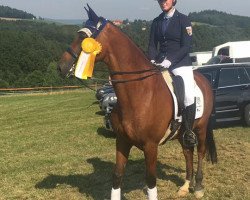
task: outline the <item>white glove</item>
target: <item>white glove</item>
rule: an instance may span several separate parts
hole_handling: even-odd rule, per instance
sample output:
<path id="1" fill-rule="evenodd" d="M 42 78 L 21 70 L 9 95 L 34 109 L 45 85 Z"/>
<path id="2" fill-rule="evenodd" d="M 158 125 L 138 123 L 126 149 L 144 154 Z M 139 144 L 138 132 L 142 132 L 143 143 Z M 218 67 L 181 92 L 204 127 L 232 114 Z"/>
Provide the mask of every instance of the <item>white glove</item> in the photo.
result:
<path id="1" fill-rule="evenodd" d="M 157 63 L 157 65 L 162 66 L 164 68 L 169 68 L 171 66 L 171 62 L 167 59 L 164 59 L 162 63 Z"/>
<path id="2" fill-rule="evenodd" d="M 153 64 L 156 64 L 155 60 L 151 60 L 149 61 Z"/>

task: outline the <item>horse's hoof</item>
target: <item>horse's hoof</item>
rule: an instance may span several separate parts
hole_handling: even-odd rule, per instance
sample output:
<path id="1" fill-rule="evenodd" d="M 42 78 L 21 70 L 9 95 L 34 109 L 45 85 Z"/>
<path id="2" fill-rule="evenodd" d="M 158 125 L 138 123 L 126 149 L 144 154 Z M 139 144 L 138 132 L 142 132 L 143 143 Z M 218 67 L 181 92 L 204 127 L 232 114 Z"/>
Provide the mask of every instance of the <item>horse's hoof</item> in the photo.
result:
<path id="1" fill-rule="evenodd" d="M 195 191 L 195 195 L 196 199 L 201 199 L 204 195 L 204 190 L 202 189 L 203 190 Z"/>
<path id="2" fill-rule="evenodd" d="M 182 197 L 180 198 L 185 197 L 188 195 L 189 191 L 189 190 L 184 189 L 180 188 L 178 192 L 178 197 Z"/>

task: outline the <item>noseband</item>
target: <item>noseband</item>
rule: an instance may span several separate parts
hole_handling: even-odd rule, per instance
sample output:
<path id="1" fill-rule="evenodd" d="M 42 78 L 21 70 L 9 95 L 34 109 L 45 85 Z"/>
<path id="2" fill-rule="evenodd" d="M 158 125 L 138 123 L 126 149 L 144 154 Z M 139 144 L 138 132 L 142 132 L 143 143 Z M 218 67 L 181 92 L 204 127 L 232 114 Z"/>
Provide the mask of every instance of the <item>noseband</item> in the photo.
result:
<path id="1" fill-rule="evenodd" d="M 68 53 L 72 56 L 73 60 L 73 63 L 71 67 L 66 75 L 67 79 L 68 78 L 74 75 L 75 67 L 75 65 L 77 61 L 77 58 L 80 56 L 71 48 L 73 47 L 68 47 L 66 51 Z"/>
<path id="2" fill-rule="evenodd" d="M 73 47 L 68 47 L 66 51 L 68 53 L 75 59 L 77 59 L 78 58 L 78 54 L 74 52 L 75 51 L 71 48 Z"/>

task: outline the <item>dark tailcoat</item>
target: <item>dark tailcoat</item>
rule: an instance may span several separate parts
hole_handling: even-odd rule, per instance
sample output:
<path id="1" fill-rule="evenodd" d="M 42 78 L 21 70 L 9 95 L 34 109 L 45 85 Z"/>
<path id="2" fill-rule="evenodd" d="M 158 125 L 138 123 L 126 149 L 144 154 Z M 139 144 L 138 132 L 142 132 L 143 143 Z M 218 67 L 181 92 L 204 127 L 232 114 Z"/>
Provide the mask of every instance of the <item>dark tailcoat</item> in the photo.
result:
<path id="1" fill-rule="evenodd" d="M 167 29 L 164 33 L 163 27 L 165 22 L 164 20 L 165 12 L 161 13 L 158 17 L 153 20 L 151 27 L 150 37 L 149 41 L 148 54 L 150 60 L 154 60 L 157 62 L 162 62 L 166 58 L 172 63 L 169 69 L 172 70 L 178 67 L 187 66 L 191 66 L 192 64 L 189 55 L 191 48 L 192 38 L 192 34 L 191 23 L 187 16 L 178 12 L 176 9 L 174 15 L 168 20 L 170 20 L 167 27 Z"/>

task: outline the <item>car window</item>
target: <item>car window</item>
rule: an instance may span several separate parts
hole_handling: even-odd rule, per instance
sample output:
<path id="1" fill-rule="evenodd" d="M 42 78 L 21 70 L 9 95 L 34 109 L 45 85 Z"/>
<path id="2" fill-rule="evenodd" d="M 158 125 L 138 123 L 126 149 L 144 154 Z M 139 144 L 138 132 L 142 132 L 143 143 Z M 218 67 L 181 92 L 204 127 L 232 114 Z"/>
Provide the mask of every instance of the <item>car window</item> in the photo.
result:
<path id="1" fill-rule="evenodd" d="M 220 74 L 219 80 L 218 87 L 225 87 L 229 86 L 238 85 L 239 83 L 239 78 L 237 70 L 238 69 L 232 68 L 228 69 L 221 69 Z"/>
<path id="2" fill-rule="evenodd" d="M 245 68 L 248 74 L 249 79 L 250 77 L 250 67 L 247 67 Z"/>
<path id="3" fill-rule="evenodd" d="M 196 70 L 198 71 L 206 77 L 210 83 L 213 88 L 215 87 L 216 80 L 217 70 L 213 70 L 209 69 L 210 70 L 204 70 L 201 68 Z"/>
<path id="4" fill-rule="evenodd" d="M 246 70 L 243 68 L 239 68 L 238 71 L 240 79 L 240 84 L 246 84 L 250 83 L 250 80 Z"/>
<path id="5" fill-rule="evenodd" d="M 233 63 L 233 59 L 227 56 L 223 55 L 220 55 L 213 57 L 211 59 L 210 58 L 206 64 L 209 65 L 213 64 L 228 63 Z"/>
<path id="6" fill-rule="evenodd" d="M 233 59 L 229 58 L 230 57 L 226 57 L 222 59 L 220 63 L 233 63 Z"/>
<path id="7" fill-rule="evenodd" d="M 216 56 L 217 57 L 212 57 L 207 63 L 208 65 L 212 64 L 216 64 L 220 63 L 220 59 L 221 61 L 220 57 Z"/>
<path id="8" fill-rule="evenodd" d="M 225 48 L 221 48 L 218 52 L 218 56 L 219 55 L 229 56 L 229 47 L 223 47 Z"/>
<path id="9" fill-rule="evenodd" d="M 197 62 L 197 56 L 192 56 L 190 57 L 192 62 Z"/>

